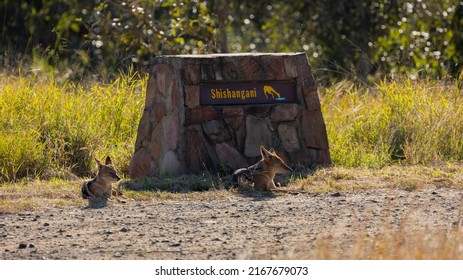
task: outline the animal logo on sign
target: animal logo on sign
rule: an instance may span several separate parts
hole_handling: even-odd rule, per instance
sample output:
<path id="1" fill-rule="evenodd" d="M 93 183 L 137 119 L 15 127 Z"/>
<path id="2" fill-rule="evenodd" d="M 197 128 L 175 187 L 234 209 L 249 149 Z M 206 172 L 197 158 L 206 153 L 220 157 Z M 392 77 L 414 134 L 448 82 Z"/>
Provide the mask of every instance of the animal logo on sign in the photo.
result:
<path id="1" fill-rule="evenodd" d="M 287 98 L 282 98 L 280 93 L 277 91 L 271 86 L 265 85 L 263 88 L 264 93 L 267 99 L 270 98 L 267 96 L 271 95 L 273 100 L 284 100 Z"/>

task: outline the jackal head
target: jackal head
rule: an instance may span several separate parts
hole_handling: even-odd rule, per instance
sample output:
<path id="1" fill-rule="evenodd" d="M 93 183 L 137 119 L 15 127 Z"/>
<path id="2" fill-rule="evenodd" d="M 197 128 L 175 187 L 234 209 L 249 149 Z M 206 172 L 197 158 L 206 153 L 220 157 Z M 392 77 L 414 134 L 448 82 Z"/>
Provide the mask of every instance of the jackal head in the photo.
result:
<path id="1" fill-rule="evenodd" d="M 97 163 L 98 167 L 97 176 L 103 179 L 104 181 L 109 182 L 116 182 L 120 180 L 121 179 L 113 165 L 110 157 L 108 156 L 107 156 L 104 164 L 103 162 L 102 162 L 96 158 L 94 159 Z"/>
<path id="2" fill-rule="evenodd" d="M 286 164 L 282 158 L 278 156 L 274 150 L 274 149 L 267 150 L 264 146 L 260 146 L 260 150 L 262 158 L 264 162 L 264 169 L 266 168 L 270 169 L 275 173 L 286 173 L 292 171 L 292 169 Z"/>

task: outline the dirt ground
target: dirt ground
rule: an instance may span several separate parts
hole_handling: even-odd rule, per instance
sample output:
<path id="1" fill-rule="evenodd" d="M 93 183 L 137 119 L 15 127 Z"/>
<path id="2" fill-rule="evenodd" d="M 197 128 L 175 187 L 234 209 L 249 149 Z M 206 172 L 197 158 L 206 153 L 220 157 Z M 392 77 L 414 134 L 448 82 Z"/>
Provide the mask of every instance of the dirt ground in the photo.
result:
<path id="1" fill-rule="evenodd" d="M 428 230 L 446 230 L 454 228 L 461 223 L 461 204 L 463 200 L 463 189 L 434 188 L 415 191 L 409 191 L 388 189 L 316 195 L 305 193 L 288 193 L 278 194 L 260 193 L 244 194 L 231 192 L 218 198 L 174 200 L 128 201 L 124 203 L 112 201 L 104 208 L 94 209 L 82 207 L 45 208 L 37 211 L 12 214 L 0 214 L 0 259 L 267 259 L 320 258 L 318 240 L 322 237 L 330 242 L 339 253 L 333 256 L 341 256 L 351 248 L 354 241 L 363 236 L 375 236 L 385 230 L 406 225 L 409 232 Z"/>

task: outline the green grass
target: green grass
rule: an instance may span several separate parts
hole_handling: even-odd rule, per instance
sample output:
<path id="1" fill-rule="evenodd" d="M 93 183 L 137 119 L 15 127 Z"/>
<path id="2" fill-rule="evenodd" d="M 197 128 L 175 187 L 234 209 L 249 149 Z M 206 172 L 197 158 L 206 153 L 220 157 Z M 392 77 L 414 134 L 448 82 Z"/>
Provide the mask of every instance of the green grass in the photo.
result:
<path id="1" fill-rule="evenodd" d="M 136 136 L 137 128 L 144 104 L 146 78 L 134 74 L 121 77 L 111 84 L 105 84 L 94 82 L 78 84 L 71 83 L 59 84 L 51 80 L 43 78 L 8 75 L 0 75 L 0 181 L 13 181 L 26 177 L 37 177 L 51 170 L 69 170 L 78 175 L 88 175 L 94 167 L 93 157 L 103 157 L 110 155 L 124 174 L 127 170 Z"/>
<path id="2" fill-rule="evenodd" d="M 138 124 L 144 105 L 147 79 L 136 74 L 123 75 L 111 84 L 93 82 L 60 84 L 52 79 L 44 77 L 0 74 L 0 182 L 9 182 L 24 178 L 36 178 L 65 171 L 81 176 L 89 176 L 94 168 L 93 156 L 102 158 L 109 154 L 122 174 L 126 174 L 134 148 Z M 384 81 L 372 87 L 357 86 L 350 82 L 344 81 L 319 90 L 323 113 L 327 128 L 332 160 L 336 166 L 377 168 L 396 164 L 407 165 L 431 165 L 443 162 L 460 162 L 463 158 L 463 97 L 458 85 L 460 81 L 448 82 L 433 80 L 412 81 L 406 78 Z M 336 189 L 336 180 L 332 180 L 332 187 Z"/>
<path id="3" fill-rule="evenodd" d="M 458 161 L 463 160 L 463 96 L 457 83 L 449 83 L 433 80 L 412 81 L 407 78 L 383 82 L 372 88 L 360 88 L 347 81 L 342 82 L 328 88 L 320 89 L 323 112 L 327 128 L 332 160 L 335 164 L 348 167 L 380 167 L 400 162 L 402 164 L 433 164 L 441 162 Z"/>

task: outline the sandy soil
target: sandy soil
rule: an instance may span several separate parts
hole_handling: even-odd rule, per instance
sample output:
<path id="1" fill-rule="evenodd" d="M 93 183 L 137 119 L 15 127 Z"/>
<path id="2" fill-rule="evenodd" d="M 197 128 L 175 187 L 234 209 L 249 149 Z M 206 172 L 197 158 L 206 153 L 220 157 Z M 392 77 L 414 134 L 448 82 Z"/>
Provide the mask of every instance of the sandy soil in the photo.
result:
<path id="1" fill-rule="evenodd" d="M 349 248 L 350 244 L 361 236 L 375 236 L 385 229 L 396 228 L 407 224 L 407 231 L 442 230 L 454 228 L 460 221 L 463 189 L 436 188 L 410 192 L 391 189 L 317 195 L 311 195 L 306 193 L 264 194 L 260 193 L 248 194 L 229 193 L 224 196 L 198 200 L 130 201 L 123 203 L 112 201 L 105 208 L 95 209 L 81 207 L 47 208 L 38 211 L 13 214 L 0 214 L 0 259 L 198 259 L 317 258 L 317 240 L 321 237 L 330 239 L 340 252 Z"/>

